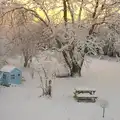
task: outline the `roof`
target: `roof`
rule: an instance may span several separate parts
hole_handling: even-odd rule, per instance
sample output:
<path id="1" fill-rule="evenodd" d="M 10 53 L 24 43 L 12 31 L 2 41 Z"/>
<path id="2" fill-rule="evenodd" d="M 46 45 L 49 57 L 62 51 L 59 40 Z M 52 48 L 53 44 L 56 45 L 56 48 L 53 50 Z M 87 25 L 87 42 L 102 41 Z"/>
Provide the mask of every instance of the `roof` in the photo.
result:
<path id="1" fill-rule="evenodd" d="M 3 68 L 2 67 L 0 71 L 6 72 L 10 72 L 16 68 L 15 66 L 9 65 L 5 65 Z"/>

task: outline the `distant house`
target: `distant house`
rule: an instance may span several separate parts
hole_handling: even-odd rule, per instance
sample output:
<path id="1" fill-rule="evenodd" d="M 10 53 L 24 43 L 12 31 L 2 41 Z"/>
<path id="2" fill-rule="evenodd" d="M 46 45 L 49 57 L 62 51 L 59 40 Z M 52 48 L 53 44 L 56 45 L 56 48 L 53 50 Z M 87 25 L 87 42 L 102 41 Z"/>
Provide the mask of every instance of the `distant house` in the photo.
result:
<path id="1" fill-rule="evenodd" d="M 22 76 L 22 71 L 15 67 L 10 65 L 5 65 L 0 71 L 0 83 L 4 85 L 17 84 L 21 84 Z"/>

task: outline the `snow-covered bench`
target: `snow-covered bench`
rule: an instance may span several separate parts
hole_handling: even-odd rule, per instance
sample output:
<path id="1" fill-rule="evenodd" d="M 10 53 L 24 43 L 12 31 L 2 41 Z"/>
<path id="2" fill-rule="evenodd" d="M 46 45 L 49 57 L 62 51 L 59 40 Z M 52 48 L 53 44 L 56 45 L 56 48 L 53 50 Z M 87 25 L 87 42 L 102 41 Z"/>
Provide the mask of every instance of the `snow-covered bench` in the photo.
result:
<path id="1" fill-rule="evenodd" d="M 87 88 L 75 88 L 75 93 L 77 94 L 84 93 L 88 93 L 92 95 L 93 94 L 95 94 L 96 90 L 92 88 L 93 89 Z"/>
<path id="2" fill-rule="evenodd" d="M 98 97 L 96 95 L 84 94 L 78 94 L 76 97 L 76 98 L 78 102 L 81 101 L 92 102 L 96 102 L 96 101 Z"/>
<path id="3" fill-rule="evenodd" d="M 74 98 L 79 102 L 80 101 L 88 101 L 95 102 L 98 97 L 95 95 L 96 90 L 95 89 L 83 88 L 75 88 L 74 94 Z"/>

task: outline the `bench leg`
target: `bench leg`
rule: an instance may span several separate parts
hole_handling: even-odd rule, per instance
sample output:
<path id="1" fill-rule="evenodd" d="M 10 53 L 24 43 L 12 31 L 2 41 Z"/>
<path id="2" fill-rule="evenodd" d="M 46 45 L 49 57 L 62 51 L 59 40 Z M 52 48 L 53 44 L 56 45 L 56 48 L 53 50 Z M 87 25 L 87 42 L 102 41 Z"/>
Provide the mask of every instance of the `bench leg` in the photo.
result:
<path id="1" fill-rule="evenodd" d="M 91 96 L 92 94 L 92 92 L 88 92 L 90 93 Z"/>
<path id="2" fill-rule="evenodd" d="M 94 97 L 94 102 L 96 102 L 96 99 Z"/>

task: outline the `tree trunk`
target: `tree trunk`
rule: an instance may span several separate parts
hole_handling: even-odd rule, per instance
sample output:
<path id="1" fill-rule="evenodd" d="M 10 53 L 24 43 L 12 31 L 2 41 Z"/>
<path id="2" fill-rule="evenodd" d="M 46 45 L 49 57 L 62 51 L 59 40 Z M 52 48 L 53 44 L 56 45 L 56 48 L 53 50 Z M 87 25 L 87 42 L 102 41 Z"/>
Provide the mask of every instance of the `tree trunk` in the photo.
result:
<path id="1" fill-rule="evenodd" d="M 94 11 L 92 15 L 93 21 L 96 19 L 97 11 L 97 10 L 99 6 L 99 0 L 97 0 L 95 6 Z M 89 31 L 89 35 L 91 35 L 94 31 L 96 25 L 96 21 L 92 26 Z"/>
<path id="2" fill-rule="evenodd" d="M 81 76 L 81 71 L 79 65 L 74 63 L 73 61 L 72 65 L 71 74 L 72 77 L 76 75 Z"/>
<path id="3" fill-rule="evenodd" d="M 91 35 L 93 33 L 95 26 L 95 24 L 93 24 L 89 31 L 89 35 Z"/>
<path id="4" fill-rule="evenodd" d="M 81 74 L 82 68 L 84 63 L 84 59 L 85 55 L 84 55 L 81 61 L 80 68 L 80 76 Z"/>
<path id="5" fill-rule="evenodd" d="M 84 61 L 84 57 L 81 61 L 80 65 L 76 62 L 72 62 L 72 63 L 71 76 L 74 77 L 72 76 L 78 75 L 80 78 L 81 74 L 81 73 Z"/>
<path id="6" fill-rule="evenodd" d="M 24 56 L 24 67 L 27 67 L 28 65 L 28 57 L 26 56 Z"/>
<path id="7" fill-rule="evenodd" d="M 70 62 L 72 62 L 71 65 L 72 66 L 71 69 L 71 76 L 75 76 L 76 75 L 81 76 L 81 72 L 84 61 L 84 57 L 85 55 L 86 54 L 82 55 L 82 59 L 80 64 L 77 63 L 79 62 L 77 62 L 75 57 L 74 56 L 74 52 L 73 54 L 74 48 L 74 44 L 69 52 L 69 55 L 72 61 Z"/>
<path id="8" fill-rule="evenodd" d="M 81 5 L 79 11 L 78 20 L 80 23 L 82 13 L 83 5 L 83 0 L 82 0 Z"/>
<path id="9" fill-rule="evenodd" d="M 74 24 L 74 13 L 71 7 L 70 2 L 69 0 L 66 0 L 70 14 L 72 20 L 72 24 Z"/>
<path id="10" fill-rule="evenodd" d="M 27 66 L 29 69 L 32 62 L 32 56 L 30 56 L 28 61 L 29 61 L 27 65 Z"/>
<path id="11" fill-rule="evenodd" d="M 97 0 L 96 3 L 92 17 L 94 19 L 96 17 L 98 6 L 99 8 L 99 0 Z"/>
<path id="12" fill-rule="evenodd" d="M 68 19 L 67 16 L 67 5 L 66 0 L 63 0 L 63 4 L 64 12 L 64 17 L 65 27 L 67 24 Z"/>

